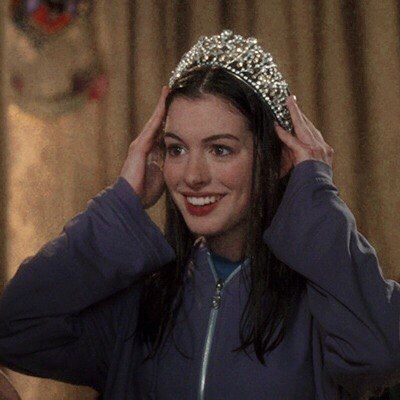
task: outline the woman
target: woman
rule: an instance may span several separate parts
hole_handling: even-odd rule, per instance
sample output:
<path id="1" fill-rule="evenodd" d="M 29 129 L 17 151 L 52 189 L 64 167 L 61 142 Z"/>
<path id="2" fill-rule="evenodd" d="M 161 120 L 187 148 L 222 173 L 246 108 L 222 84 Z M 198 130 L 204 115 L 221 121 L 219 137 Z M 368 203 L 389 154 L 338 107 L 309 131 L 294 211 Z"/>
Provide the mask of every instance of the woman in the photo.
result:
<path id="1" fill-rule="evenodd" d="M 400 377 L 399 325 L 400 287 L 396 282 L 383 279 L 374 249 L 357 230 L 353 214 L 339 197 L 332 180 L 332 149 L 290 96 L 286 102 L 293 126 L 292 135 L 280 126 L 290 127 L 279 108 L 269 108 L 258 90 L 222 66 L 200 65 L 195 68 L 183 68 L 169 89 L 164 87 L 154 114 L 132 144 L 118 180 L 90 201 L 86 210 L 67 223 L 61 235 L 45 245 L 36 255 L 25 260 L 6 288 L 0 301 L 0 363 L 20 372 L 93 387 L 106 399 L 356 399 Z M 166 188 L 166 218 L 165 237 L 143 210 L 155 203 Z M 152 164 L 153 155 L 163 156 Z"/>

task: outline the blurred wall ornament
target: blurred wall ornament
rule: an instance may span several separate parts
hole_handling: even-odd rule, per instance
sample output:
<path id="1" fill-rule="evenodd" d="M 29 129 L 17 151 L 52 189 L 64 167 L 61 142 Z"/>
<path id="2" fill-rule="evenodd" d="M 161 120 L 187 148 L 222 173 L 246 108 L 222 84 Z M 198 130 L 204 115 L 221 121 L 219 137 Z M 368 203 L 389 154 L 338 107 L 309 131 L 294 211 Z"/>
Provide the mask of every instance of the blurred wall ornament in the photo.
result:
<path id="1" fill-rule="evenodd" d="M 108 80 L 101 62 L 96 43 L 96 35 L 93 18 L 93 2 L 89 0 L 10 0 L 9 5 L 9 17 L 7 23 L 8 35 L 7 60 L 10 96 L 11 100 L 25 111 L 40 116 L 49 117 L 71 112 L 80 108 L 89 100 L 102 100 L 107 90 Z"/>

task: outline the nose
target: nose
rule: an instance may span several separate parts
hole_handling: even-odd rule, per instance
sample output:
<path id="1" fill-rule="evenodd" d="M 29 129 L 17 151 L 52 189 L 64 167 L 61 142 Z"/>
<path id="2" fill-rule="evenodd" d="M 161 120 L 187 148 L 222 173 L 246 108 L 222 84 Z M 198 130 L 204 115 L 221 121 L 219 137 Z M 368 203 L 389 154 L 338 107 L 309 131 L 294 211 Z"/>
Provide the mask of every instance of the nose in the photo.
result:
<path id="1" fill-rule="evenodd" d="M 206 184 L 210 181 L 210 172 L 206 157 L 201 154 L 193 154 L 190 158 L 189 156 L 187 163 L 185 167 L 184 180 L 187 185 L 191 187 L 198 187 L 202 186 Z"/>

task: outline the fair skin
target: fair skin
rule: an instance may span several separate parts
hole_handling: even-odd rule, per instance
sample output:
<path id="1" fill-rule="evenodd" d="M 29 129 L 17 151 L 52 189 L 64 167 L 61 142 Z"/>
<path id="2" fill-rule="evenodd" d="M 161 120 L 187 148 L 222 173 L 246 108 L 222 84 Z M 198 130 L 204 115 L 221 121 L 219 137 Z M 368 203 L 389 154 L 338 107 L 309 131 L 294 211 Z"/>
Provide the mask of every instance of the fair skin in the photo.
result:
<path id="1" fill-rule="evenodd" d="M 173 150 L 173 154 L 181 154 L 177 159 L 166 158 L 164 167 L 160 169 L 160 163 L 149 162 L 150 156 L 161 156 L 156 142 L 162 133 L 162 125 L 167 116 L 165 102 L 169 89 L 166 85 L 162 90 L 156 109 L 142 131 L 129 146 L 129 150 L 120 175 L 127 180 L 145 209 L 154 205 L 167 187 L 182 213 L 189 228 L 198 234 L 208 235 L 211 250 L 234 261 L 241 259 L 246 221 L 246 211 L 249 199 L 249 165 L 251 165 L 250 149 L 251 135 L 245 131 L 244 119 L 218 98 L 208 96 L 200 100 L 190 101 L 176 98 L 172 103 L 169 110 L 165 131 L 177 133 L 184 142 L 179 143 L 183 150 Z M 281 177 L 301 162 L 310 159 L 324 162 L 332 167 L 334 150 L 325 141 L 321 133 L 302 112 L 293 96 L 289 96 L 286 102 L 294 127 L 294 136 L 275 123 L 275 130 L 282 143 L 283 154 L 281 169 Z M 186 213 L 180 192 L 186 189 L 191 192 L 199 190 L 226 194 L 218 207 L 206 216 L 195 217 Z M 230 147 L 236 146 L 238 152 L 233 159 L 220 161 L 216 154 L 226 154 L 225 150 L 213 147 L 217 142 L 202 143 L 201 140 L 215 133 L 230 133 L 238 137 L 239 141 L 224 139 L 223 142 Z M 224 207 L 217 208 L 225 201 Z M 165 142 L 173 140 L 166 137 Z M 221 138 L 217 144 L 223 144 Z M 228 127 L 233 131 L 227 132 Z M 178 143 L 175 137 L 174 142 Z"/>
<path id="2" fill-rule="evenodd" d="M 225 101 L 212 95 L 206 95 L 201 99 L 191 100 L 177 97 L 171 104 L 166 121 L 164 139 L 167 150 L 164 163 L 163 174 L 168 190 L 181 213 L 190 231 L 197 236 L 206 236 L 209 249 L 233 261 L 242 260 L 248 220 L 247 212 L 249 208 L 253 157 L 252 153 L 253 149 L 252 133 L 247 129 L 245 118 Z M 215 209 L 207 215 L 199 216 L 190 214 L 185 205 L 185 196 L 188 192 L 194 196 L 201 196 L 206 193 L 224 196 L 218 201 Z M 221 134 L 229 134 L 231 137 L 213 137 Z"/>

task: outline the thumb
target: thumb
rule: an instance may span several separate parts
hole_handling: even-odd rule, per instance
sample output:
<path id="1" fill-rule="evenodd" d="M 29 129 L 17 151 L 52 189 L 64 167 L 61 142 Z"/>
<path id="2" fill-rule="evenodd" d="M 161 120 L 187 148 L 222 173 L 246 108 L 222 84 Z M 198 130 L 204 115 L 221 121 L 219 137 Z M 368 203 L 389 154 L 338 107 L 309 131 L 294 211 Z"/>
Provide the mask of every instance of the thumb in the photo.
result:
<path id="1" fill-rule="evenodd" d="M 275 125 L 276 132 L 278 136 L 281 140 L 288 148 L 288 150 L 293 151 L 295 156 L 295 153 L 300 151 L 300 152 L 304 151 L 306 145 L 303 143 L 295 136 L 291 133 L 287 131 L 283 128 L 278 125 Z"/>

